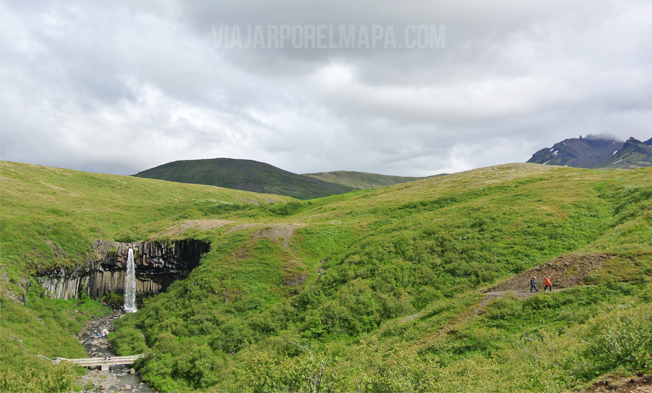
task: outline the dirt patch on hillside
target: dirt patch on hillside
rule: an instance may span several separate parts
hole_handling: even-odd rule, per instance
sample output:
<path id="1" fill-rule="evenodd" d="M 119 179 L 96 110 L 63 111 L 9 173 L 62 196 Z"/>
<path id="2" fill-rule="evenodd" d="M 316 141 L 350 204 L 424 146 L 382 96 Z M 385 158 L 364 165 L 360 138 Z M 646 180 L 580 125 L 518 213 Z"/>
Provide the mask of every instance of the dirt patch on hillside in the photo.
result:
<path id="1" fill-rule="evenodd" d="M 260 223 L 254 223 L 252 224 L 243 224 L 234 226 L 227 231 L 226 233 L 228 234 L 232 232 L 238 231 L 249 228 L 264 225 Z"/>
<path id="2" fill-rule="evenodd" d="M 258 230 L 254 235 L 254 239 L 266 238 L 272 240 L 282 240 L 283 246 L 287 249 L 289 246 L 289 241 L 294 234 L 295 229 L 299 227 L 298 225 L 288 224 L 276 224 L 278 225 L 267 226 Z"/>
<path id="3" fill-rule="evenodd" d="M 219 228 L 225 225 L 230 224 L 236 221 L 213 219 L 204 219 L 202 220 L 189 220 L 178 223 L 173 225 L 165 230 L 163 233 L 152 235 L 152 237 L 169 236 L 176 236 L 185 234 L 188 230 L 193 229 L 197 229 L 201 231 L 205 231 Z"/>
<path id="4" fill-rule="evenodd" d="M 260 205 L 258 201 L 258 200 L 247 198 L 241 198 L 240 200 L 243 202 L 250 204 L 252 204 L 258 206 Z"/>
<path id="5" fill-rule="evenodd" d="M 255 231 L 253 239 L 258 239 L 265 238 L 276 241 L 280 241 L 286 249 L 289 247 L 289 241 L 294 234 L 294 230 L 302 226 L 297 224 L 268 224 L 256 223 L 254 224 L 243 224 L 232 227 L 227 233 L 228 233 L 254 227 L 262 227 Z"/>
<path id="6" fill-rule="evenodd" d="M 615 257 L 615 255 L 609 254 L 583 254 L 579 255 L 563 255 L 526 271 L 485 292 L 511 291 L 527 291 L 530 287 L 530 279 L 536 276 L 539 290 L 543 289 L 545 277 L 551 276 L 553 287 L 557 289 L 572 287 L 581 284 L 585 276 L 590 272 L 598 268 L 605 262 Z"/>
<path id="7" fill-rule="evenodd" d="M 591 388 L 583 391 L 585 392 L 608 393 L 606 392 L 615 393 L 652 393 L 652 374 L 641 378 L 630 378 L 614 381 L 603 380 L 595 382 Z"/>

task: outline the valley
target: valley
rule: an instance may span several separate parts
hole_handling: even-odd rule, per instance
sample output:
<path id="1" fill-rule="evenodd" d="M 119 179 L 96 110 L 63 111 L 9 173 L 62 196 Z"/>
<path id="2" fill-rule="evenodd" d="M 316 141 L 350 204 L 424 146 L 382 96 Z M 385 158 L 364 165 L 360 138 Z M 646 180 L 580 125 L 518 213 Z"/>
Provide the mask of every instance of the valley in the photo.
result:
<path id="1" fill-rule="evenodd" d="M 290 197 L 139 178 L 95 174 L 2 161 L 2 337 L 2 370 L 5 390 L 32 369 L 71 379 L 76 369 L 49 365 L 35 355 L 70 357 L 83 351 L 73 340 L 84 320 L 109 312 L 99 303 L 104 293 L 77 290 L 78 297 L 50 299 L 40 278 L 88 265 L 98 257 L 93 242 L 114 243 L 120 261 L 120 244 L 195 242 L 208 245 L 196 266 L 143 299 L 143 308 L 118 320 L 109 338 L 120 356 L 151 352 L 154 356 L 136 366 L 147 382 L 160 391 L 355 391 L 374 392 L 489 391 L 556 392 L 587 388 L 598 379 L 652 373 L 652 168 L 604 171 L 532 164 L 510 164 L 302 201 Z M 533 273 L 552 276 L 560 291 L 519 297 Z M 119 287 L 105 291 L 119 294 Z M 10 339 L 10 332 L 24 341 Z M 486 293 L 501 292 L 487 299 Z M 55 386 L 45 379 L 42 386 Z"/>

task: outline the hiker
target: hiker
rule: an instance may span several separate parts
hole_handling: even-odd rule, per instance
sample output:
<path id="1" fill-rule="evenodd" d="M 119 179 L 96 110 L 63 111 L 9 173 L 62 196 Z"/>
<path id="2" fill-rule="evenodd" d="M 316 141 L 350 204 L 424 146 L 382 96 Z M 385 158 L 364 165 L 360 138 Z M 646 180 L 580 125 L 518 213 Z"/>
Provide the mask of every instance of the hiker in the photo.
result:
<path id="1" fill-rule="evenodd" d="M 533 288 L 536 292 L 540 292 L 538 290 L 536 281 L 536 277 L 532 277 L 530 281 L 531 289 L 530 287 L 530 292 L 532 292 Z"/>
<path id="2" fill-rule="evenodd" d="M 551 277 L 549 276 L 547 276 L 544 285 L 544 291 L 548 288 L 550 289 L 550 293 L 552 290 L 552 286 Z"/>

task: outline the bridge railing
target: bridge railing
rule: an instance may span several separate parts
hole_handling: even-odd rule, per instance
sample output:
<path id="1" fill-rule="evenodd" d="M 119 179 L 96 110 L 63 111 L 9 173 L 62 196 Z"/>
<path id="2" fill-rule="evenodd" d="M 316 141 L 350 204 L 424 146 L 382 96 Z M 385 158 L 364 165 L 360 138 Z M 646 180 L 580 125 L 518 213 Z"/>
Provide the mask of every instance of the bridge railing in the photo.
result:
<path id="1" fill-rule="evenodd" d="M 77 359 L 57 358 L 53 359 L 56 364 L 63 361 L 73 362 L 71 363 L 82 366 L 95 366 L 105 364 L 111 365 L 126 364 L 132 364 L 139 359 L 153 355 L 149 353 L 136 355 L 128 356 L 118 356 L 105 359 L 104 357 L 84 358 Z"/>

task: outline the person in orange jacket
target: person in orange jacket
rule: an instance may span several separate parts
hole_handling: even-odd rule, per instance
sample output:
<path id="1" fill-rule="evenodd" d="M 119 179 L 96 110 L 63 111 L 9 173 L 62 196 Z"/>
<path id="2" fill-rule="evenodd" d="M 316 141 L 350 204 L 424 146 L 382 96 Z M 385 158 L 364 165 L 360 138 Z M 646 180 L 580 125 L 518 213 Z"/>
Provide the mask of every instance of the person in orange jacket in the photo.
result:
<path id="1" fill-rule="evenodd" d="M 544 292 L 548 287 L 552 292 L 552 286 L 551 277 L 549 276 L 547 276 L 545 280 L 544 287 Z"/>

